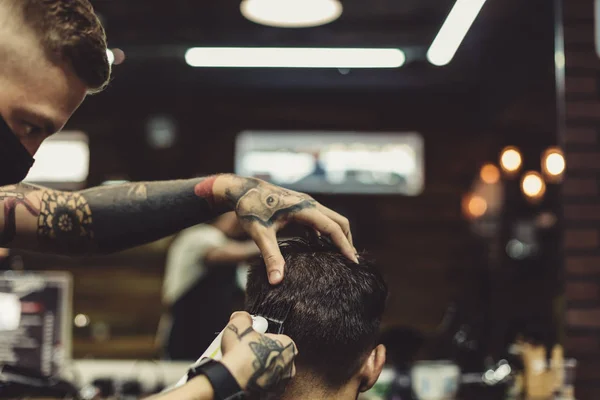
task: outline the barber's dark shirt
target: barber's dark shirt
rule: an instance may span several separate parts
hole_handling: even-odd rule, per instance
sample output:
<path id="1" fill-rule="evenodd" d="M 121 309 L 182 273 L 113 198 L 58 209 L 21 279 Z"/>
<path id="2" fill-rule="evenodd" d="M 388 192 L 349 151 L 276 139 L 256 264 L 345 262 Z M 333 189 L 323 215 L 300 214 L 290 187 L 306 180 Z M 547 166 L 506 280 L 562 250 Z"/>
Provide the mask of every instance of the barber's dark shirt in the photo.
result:
<path id="1" fill-rule="evenodd" d="M 4 271 L 9 270 L 11 269 L 10 256 L 8 257 L 0 258 L 0 271 Z"/>

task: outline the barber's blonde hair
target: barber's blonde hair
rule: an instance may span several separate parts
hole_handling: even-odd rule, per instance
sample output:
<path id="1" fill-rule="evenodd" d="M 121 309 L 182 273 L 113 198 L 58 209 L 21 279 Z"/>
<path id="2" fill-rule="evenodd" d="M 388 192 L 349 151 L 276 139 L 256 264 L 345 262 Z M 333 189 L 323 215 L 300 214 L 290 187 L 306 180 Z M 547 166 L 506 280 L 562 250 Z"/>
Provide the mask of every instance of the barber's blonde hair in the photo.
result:
<path id="1" fill-rule="evenodd" d="M 106 32 L 88 0 L 0 0 L 0 4 L 18 12 L 25 25 L 34 31 L 39 39 L 41 45 L 49 59 L 53 61 L 63 61 L 69 63 L 77 75 L 89 89 L 87 93 L 96 93 L 102 91 L 107 85 L 110 79 L 111 69 L 107 54 Z M 14 18 L 20 17 L 15 14 Z"/>

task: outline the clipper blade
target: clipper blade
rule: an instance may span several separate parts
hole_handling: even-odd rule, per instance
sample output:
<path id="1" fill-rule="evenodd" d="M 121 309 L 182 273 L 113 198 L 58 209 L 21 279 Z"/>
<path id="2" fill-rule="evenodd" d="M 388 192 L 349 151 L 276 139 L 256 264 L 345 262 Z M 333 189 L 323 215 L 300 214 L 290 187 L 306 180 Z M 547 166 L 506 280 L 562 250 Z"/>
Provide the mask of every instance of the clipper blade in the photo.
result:
<path id="1" fill-rule="evenodd" d="M 266 306 L 259 301 L 257 301 L 249 311 L 250 314 L 263 317 L 268 321 L 268 328 L 266 333 L 277 334 L 283 334 L 284 332 L 285 322 L 292 308 L 292 304 L 286 307 L 280 308 L 281 307 Z"/>

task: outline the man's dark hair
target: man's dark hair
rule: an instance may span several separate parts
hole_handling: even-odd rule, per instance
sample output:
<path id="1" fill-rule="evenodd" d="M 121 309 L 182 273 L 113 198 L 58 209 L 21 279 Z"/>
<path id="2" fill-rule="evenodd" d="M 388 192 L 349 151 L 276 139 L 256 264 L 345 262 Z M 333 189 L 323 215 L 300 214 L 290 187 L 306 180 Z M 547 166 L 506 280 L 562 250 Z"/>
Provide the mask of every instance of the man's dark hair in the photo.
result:
<path id="1" fill-rule="evenodd" d="M 249 312 L 277 318 L 287 315 L 283 324 L 283 333 L 294 339 L 299 351 L 296 364 L 299 369 L 307 370 L 322 379 L 325 385 L 332 389 L 341 387 L 359 370 L 365 358 L 376 345 L 387 296 L 387 286 L 372 262 L 361 256 L 357 265 L 341 254 L 329 240 L 315 237 L 307 239 L 293 239 L 280 242 L 280 248 L 285 260 L 285 276 L 282 283 L 277 286 L 270 286 L 264 264 L 253 265 L 250 270 L 247 284 L 246 307 Z"/>
<path id="2" fill-rule="evenodd" d="M 94 93 L 100 91 L 107 85 L 110 78 L 111 69 L 107 54 L 106 35 L 101 23 L 95 13 L 89 0 L 7 0 L 9 5 L 16 6 L 22 17 L 24 24 L 33 30 L 50 60 L 67 62 L 84 84 L 90 88 L 89 93 Z"/>

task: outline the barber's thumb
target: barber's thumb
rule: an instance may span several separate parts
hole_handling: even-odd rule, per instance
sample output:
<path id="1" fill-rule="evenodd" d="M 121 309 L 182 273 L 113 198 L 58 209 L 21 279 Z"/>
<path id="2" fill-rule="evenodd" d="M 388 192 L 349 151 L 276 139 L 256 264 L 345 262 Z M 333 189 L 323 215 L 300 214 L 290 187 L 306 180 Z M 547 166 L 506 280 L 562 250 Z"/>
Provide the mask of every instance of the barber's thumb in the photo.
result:
<path id="1" fill-rule="evenodd" d="M 252 326 L 252 319 L 248 313 L 244 312 L 236 312 L 231 315 L 229 322 L 223 331 L 221 346 L 223 354 L 229 351 L 234 344 L 238 342 L 238 335 L 242 332 L 246 331 L 250 327 Z"/>
<path id="2" fill-rule="evenodd" d="M 239 327 L 248 325 L 252 325 L 252 319 L 249 313 L 242 311 L 238 311 L 233 313 L 230 317 L 229 323 L 234 323 L 234 324 Z"/>
<path id="3" fill-rule="evenodd" d="M 280 283 L 283 279 L 284 261 L 283 257 L 278 257 L 274 256 L 274 259 L 270 263 L 266 265 L 267 269 L 268 278 L 271 285 L 276 285 Z"/>

